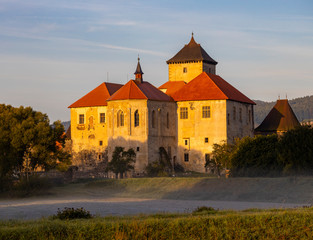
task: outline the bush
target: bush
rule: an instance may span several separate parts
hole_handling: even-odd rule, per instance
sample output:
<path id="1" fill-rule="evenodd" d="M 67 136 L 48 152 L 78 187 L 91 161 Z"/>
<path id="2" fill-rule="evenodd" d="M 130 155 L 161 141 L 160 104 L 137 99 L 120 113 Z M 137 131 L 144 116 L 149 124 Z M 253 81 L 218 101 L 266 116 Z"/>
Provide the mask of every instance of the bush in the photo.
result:
<path id="1" fill-rule="evenodd" d="M 154 161 L 154 162 L 148 164 L 146 168 L 146 173 L 147 171 L 148 176 L 153 177 L 162 177 L 169 176 L 168 172 L 166 172 L 165 166 L 158 161 Z"/>
<path id="2" fill-rule="evenodd" d="M 56 215 L 53 215 L 53 219 L 67 220 L 78 219 L 89 219 L 93 218 L 93 214 L 92 216 L 89 211 L 88 211 L 83 208 L 75 208 L 77 209 L 71 208 L 66 208 L 66 207 L 62 210 L 58 209 L 58 211 Z"/>
<path id="3" fill-rule="evenodd" d="M 194 214 L 214 214 L 218 212 L 218 210 L 217 210 L 212 207 L 200 206 L 202 207 L 198 207 L 191 213 Z"/>
<path id="4" fill-rule="evenodd" d="M 23 177 L 19 180 L 17 180 L 11 184 L 10 189 L 7 189 L 7 194 L 11 197 L 25 197 L 35 195 L 41 195 L 46 194 L 48 189 L 49 190 L 52 186 L 52 185 L 51 181 L 47 178 L 38 176 L 39 175 L 30 175 L 27 181 L 27 177 Z"/>

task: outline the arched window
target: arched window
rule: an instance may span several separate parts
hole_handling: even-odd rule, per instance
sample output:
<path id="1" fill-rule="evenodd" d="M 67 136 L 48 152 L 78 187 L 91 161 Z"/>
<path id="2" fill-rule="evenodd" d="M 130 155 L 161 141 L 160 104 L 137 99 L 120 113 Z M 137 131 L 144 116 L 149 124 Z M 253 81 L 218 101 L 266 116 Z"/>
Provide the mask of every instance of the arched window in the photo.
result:
<path id="1" fill-rule="evenodd" d="M 124 126 L 124 115 L 123 111 L 119 110 L 117 114 L 117 127 L 121 127 Z"/>
<path id="2" fill-rule="evenodd" d="M 152 114 L 152 128 L 155 128 L 155 119 L 156 121 L 155 116 L 155 112 L 153 109 Z"/>
<path id="3" fill-rule="evenodd" d="M 134 114 L 134 125 L 135 127 L 139 126 L 139 114 L 137 109 Z"/>
<path id="4" fill-rule="evenodd" d="M 167 128 L 169 128 L 169 113 L 167 111 L 167 117 L 166 121 L 167 125 Z"/>

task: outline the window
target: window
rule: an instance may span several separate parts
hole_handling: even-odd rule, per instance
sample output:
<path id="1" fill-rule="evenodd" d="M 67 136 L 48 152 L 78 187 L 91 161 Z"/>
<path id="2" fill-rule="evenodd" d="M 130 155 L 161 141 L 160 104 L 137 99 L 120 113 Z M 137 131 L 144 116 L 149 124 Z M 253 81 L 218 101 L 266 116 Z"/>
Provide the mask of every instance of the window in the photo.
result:
<path id="1" fill-rule="evenodd" d="M 210 118 L 210 106 L 203 106 L 202 109 L 202 118 Z"/>
<path id="2" fill-rule="evenodd" d="M 187 67 L 184 67 L 183 69 L 183 73 L 187 73 Z"/>
<path id="3" fill-rule="evenodd" d="M 101 160 L 102 159 L 102 155 L 100 154 L 98 154 L 98 160 Z"/>
<path id="4" fill-rule="evenodd" d="M 251 110 L 250 109 L 248 114 L 249 116 L 249 123 L 251 123 Z"/>
<path id="5" fill-rule="evenodd" d="M 208 143 L 209 141 L 208 137 L 207 136 L 204 140 L 205 143 Z"/>
<path id="6" fill-rule="evenodd" d="M 188 119 L 188 108 L 186 107 L 181 107 L 180 110 L 180 119 Z"/>
<path id="7" fill-rule="evenodd" d="M 136 150 L 138 153 L 140 151 L 140 147 L 137 147 Z"/>
<path id="8" fill-rule="evenodd" d="M 134 125 L 135 127 L 139 126 L 139 114 L 137 109 L 134 114 Z"/>
<path id="9" fill-rule="evenodd" d="M 169 113 L 167 113 L 167 128 L 169 128 Z"/>
<path id="10" fill-rule="evenodd" d="M 242 108 L 239 108 L 239 119 L 241 123 L 242 121 Z"/>
<path id="11" fill-rule="evenodd" d="M 227 123 L 229 126 L 230 122 L 230 114 L 228 112 L 227 117 Z"/>
<path id="12" fill-rule="evenodd" d="M 84 124 L 84 114 L 80 114 L 79 117 L 79 124 Z"/>
<path id="13" fill-rule="evenodd" d="M 117 127 L 121 127 L 124 126 L 124 115 L 123 111 L 119 110 L 117 114 Z"/>
<path id="14" fill-rule="evenodd" d="M 102 146 L 103 145 L 103 141 L 99 141 L 99 145 Z"/>
<path id="15" fill-rule="evenodd" d="M 153 109 L 152 114 L 152 128 L 155 128 L 155 112 Z"/>
<path id="16" fill-rule="evenodd" d="M 185 162 L 189 162 L 189 153 L 184 153 L 184 160 Z"/>
<path id="17" fill-rule="evenodd" d="M 233 120 L 236 120 L 236 107 L 233 107 Z"/>
<path id="18" fill-rule="evenodd" d="M 188 140 L 186 139 L 185 141 L 184 139 L 185 145 L 188 145 Z"/>
<path id="19" fill-rule="evenodd" d="M 100 123 L 105 123 L 105 113 L 100 113 Z"/>

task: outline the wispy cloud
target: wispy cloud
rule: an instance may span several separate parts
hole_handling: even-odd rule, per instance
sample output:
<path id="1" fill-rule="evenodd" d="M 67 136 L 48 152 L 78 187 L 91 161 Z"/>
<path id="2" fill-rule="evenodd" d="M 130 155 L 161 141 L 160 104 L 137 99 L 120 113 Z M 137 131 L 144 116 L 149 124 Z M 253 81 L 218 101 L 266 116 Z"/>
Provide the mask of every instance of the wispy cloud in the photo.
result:
<path id="1" fill-rule="evenodd" d="M 0 28 L 0 35 L 8 36 L 13 37 L 30 39 L 39 40 L 49 41 L 60 42 L 69 46 L 73 45 L 73 44 L 86 46 L 89 47 L 93 47 L 110 49 L 124 51 L 132 52 L 150 54 L 148 55 L 163 56 L 167 56 L 167 54 L 162 52 L 143 49 L 135 48 L 128 47 L 115 45 L 102 43 L 99 43 L 91 41 L 74 38 L 53 37 L 38 35 L 32 34 L 34 33 L 24 32 L 20 32 L 19 30 L 13 29 L 6 29 Z"/>

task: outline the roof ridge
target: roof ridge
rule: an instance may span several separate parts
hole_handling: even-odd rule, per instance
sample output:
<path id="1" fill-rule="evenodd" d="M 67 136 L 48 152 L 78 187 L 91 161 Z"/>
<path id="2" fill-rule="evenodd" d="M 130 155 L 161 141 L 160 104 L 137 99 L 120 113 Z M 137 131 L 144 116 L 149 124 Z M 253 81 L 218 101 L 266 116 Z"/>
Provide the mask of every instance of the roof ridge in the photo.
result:
<path id="1" fill-rule="evenodd" d="M 225 94 L 221 88 L 216 82 L 214 79 L 209 76 L 207 72 L 204 72 L 212 81 L 215 86 L 220 90 L 227 100 L 228 99 L 230 98 Z M 219 75 L 214 75 L 217 77 L 219 77 Z M 224 80 L 222 78 L 218 80 Z"/>

